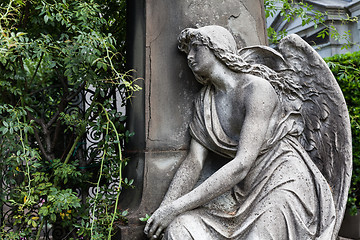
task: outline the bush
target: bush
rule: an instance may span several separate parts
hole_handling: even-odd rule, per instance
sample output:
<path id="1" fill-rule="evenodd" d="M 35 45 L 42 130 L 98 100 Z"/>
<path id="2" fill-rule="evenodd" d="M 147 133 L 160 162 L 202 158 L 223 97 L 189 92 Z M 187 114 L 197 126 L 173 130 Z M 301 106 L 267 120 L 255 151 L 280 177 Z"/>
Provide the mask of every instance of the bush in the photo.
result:
<path id="1" fill-rule="evenodd" d="M 131 185 L 133 181 L 122 178 L 122 169 L 128 160 L 122 157 L 123 143 L 131 135 L 124 127 L 125 116 L 118 109 L 132 93 L 138 89 L 130 80 L 128 74 L 124 74 L 125 0 L 3 0 L 0 4 L 0 156 L 1 181 L 6 185 L 0 195 L 0 207 L 5 204 L 11 208 L 10 216 L 1 216 L 0 239 L 39 239 L 43 228 L 48 225 L 61 225 L 68 233 L 63 239 L 76 238 L 109 239 L 113 233 L 113 221 L 120 221 L 128 212 L 119 212 L 117 206 L 121 188 L 125 185 Z M 86 152 L 84 145 L 90 128 L 97 139 L 92 152 Z M 94 190 L 93 197 L 88 197 L 90 188 Z M 86 93 L 90 93 L 91 99 L 87 99 Z"/>

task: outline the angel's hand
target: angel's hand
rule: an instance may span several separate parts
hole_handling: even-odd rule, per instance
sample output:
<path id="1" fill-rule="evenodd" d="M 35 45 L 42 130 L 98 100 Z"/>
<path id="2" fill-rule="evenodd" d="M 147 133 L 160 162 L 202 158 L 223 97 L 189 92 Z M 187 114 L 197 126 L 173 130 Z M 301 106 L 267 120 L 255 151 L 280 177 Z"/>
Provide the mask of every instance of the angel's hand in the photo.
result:
<path id="1" fill-rule="evenodd" d="M 163 206 L 162 206 L 157 209 L 154 213 L 148 220 L 146 225 L 144 231 L 148 238 L 153 239 L 158 239 L 163 231 L 175 218 L 179 213 L 171 204 Z"/>

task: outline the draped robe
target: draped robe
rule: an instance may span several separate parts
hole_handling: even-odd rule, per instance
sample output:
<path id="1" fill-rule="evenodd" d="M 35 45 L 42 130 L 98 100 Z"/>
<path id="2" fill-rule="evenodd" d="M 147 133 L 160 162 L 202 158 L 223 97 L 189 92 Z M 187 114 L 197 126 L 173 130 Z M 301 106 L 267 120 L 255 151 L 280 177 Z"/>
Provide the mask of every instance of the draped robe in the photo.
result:
<path id="1" fill-rule="evenodd" d="M 193 239 L 197 240 L 224 239 L 276 239 L 280 240 L 303 239 L 321 239 L 328 240 L 332 238 L 336 217 L 334 203 L 330 188 L 325 179 L 297 139 L 303 128 L 301 115 L 295 111 L 288 111 L 283 113 L 283 117 L 275 127 L 271 138 L 265 141 L 257 158 L 246 177 L 229 191 L 206 205 L 180 215 L 171 223 L 165 234 L 165 239 Z M 234 158 L 239 147 L 237 142 L 227 136 L 222 127 L 217 114 L 213 87 L 205 86 L 195 101 L 195 107 L 194 118 L 190 125 L 191 136 L 209 150 L 230 159 Z M 183 231 L 184 235 L 179 233 Z"/>

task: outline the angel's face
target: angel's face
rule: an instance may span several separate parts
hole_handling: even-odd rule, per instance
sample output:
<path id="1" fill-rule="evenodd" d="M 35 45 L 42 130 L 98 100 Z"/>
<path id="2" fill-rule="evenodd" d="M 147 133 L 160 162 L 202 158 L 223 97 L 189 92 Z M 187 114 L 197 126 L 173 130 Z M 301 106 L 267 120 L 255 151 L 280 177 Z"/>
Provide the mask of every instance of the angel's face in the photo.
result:
<path id="1" fill-rule="evenodd" d="M 215 63 L 216 65 L 216 58 L 212 51 L 206 46 L 196 42 L 192 44 L 191 43 L 190 50 L 187 57 L 189 66 L 193 72 L 195 74 L 205 79 L 207 79 L 209 76 L 213 67 Z"/>

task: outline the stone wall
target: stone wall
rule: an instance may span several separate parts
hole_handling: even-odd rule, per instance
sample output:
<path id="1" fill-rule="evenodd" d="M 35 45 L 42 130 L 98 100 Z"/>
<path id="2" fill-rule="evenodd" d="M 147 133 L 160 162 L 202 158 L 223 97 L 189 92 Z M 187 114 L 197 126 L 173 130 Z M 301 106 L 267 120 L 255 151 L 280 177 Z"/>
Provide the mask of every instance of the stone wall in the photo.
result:
<path id="1" fill-rule="evenodd" d="M 122 208 L 130 208 L 129 226 L 122 228 L 122 239 L 142 239 L 142 225 L 137 219 L 147 213 L 151 214 L 159 205 L 178 166 L 186 154 L 190 138 L 188 131 L 188 124 L 192 117 L 192 103 L 194 96 L 200 88 L 187 65 L 186 56 L 177 49 L 177 37 L 181 30 L 187 27 L 195 27 L 215 24 L 223 26 L 230 30 L 238 42 L 238 47 L 261 44 L 265 46 L 267 42 L 263 9 L 263 0 L 184 0 L 180 1 L 166 0 L 128 0 L 128 20 L 129 24 L 128 43 L 128 61 L 129 67 L 136 70 L 136 77 L 142 78 L 137 82 L 144 88 L 130 100 L 127 111 L 129 116 L 128 127 L 136 133 L 127 147 L 127 153 L 132 158 L 126 169 L 126 175 L 135 180 L 135 188 L 123 192 Z"/>

